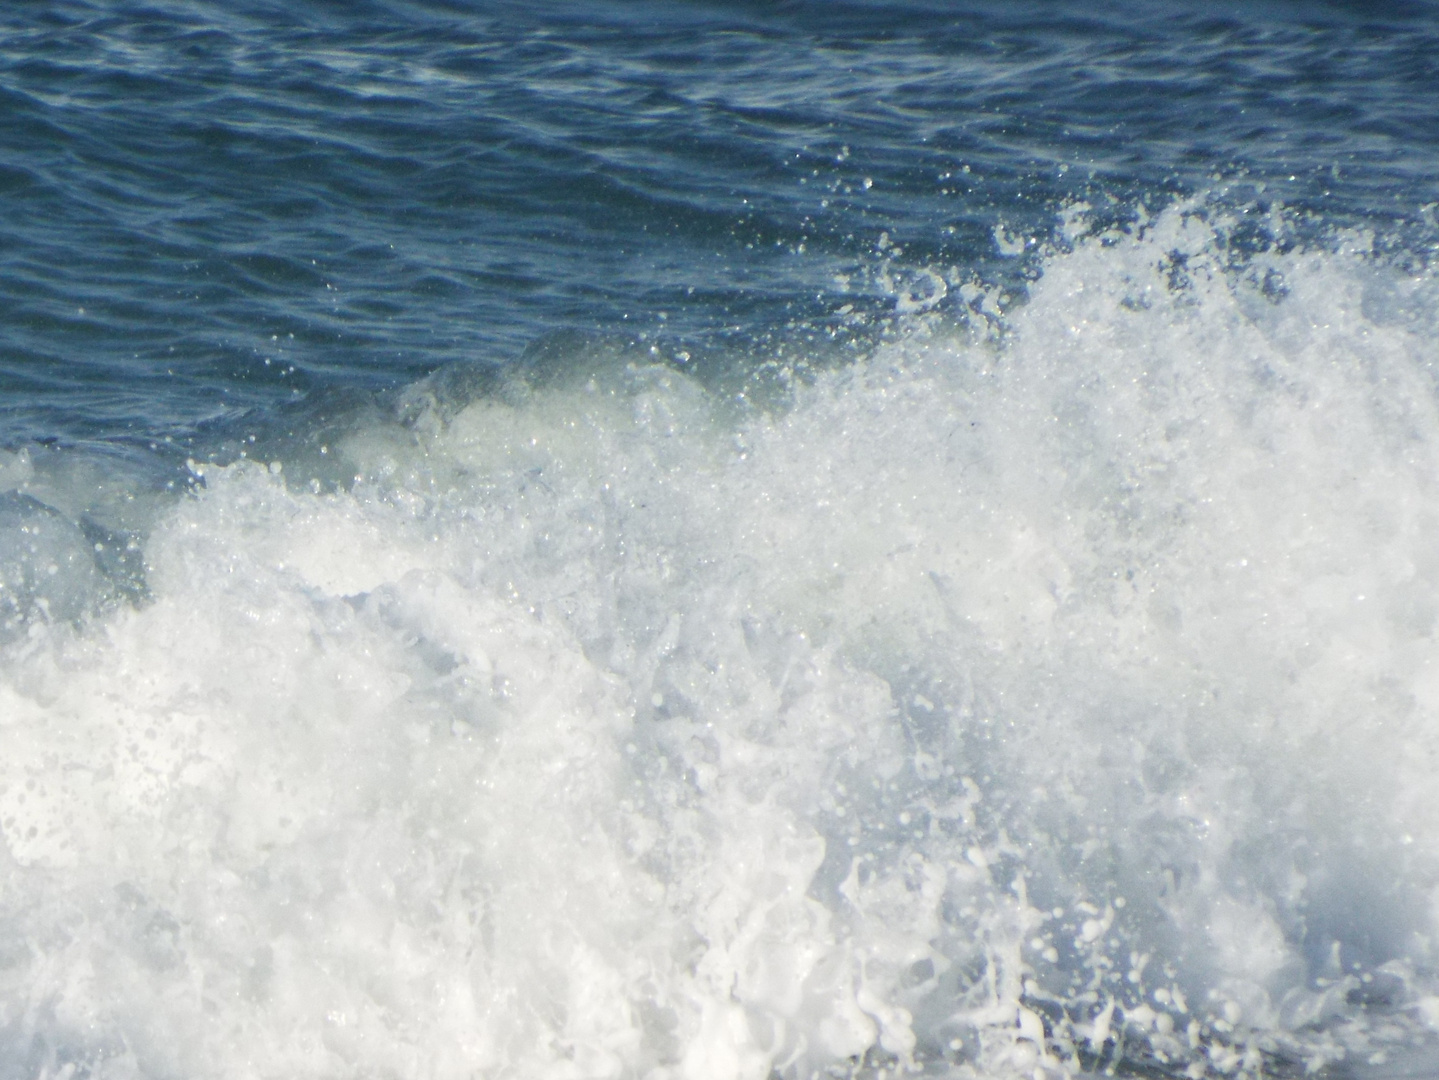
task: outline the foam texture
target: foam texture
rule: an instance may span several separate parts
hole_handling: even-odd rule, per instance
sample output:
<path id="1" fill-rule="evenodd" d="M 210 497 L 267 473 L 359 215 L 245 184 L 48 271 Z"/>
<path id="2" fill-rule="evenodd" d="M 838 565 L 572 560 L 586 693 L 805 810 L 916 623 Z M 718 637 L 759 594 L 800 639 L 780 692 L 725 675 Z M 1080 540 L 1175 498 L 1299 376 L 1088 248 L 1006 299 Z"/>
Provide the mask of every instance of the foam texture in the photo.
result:
<path id="1" fill-rule="evenodd" d="M 0 664 L 0 1077 L 507 1077 L 732 1080 L 913 1072 L 954 1077 L 1040 1077 L 1141 1066 L 1197 1077 L 1338 1064 L 1366 1076 L 1431 1055 L 1439 881 L 1439 546 L 1434 279 L 1388 268 L 1357 239 L 1226 268 L 1214 225 L 1178 210 L 1056 254 L 998 339 L 954 328 L 929 311 L 867 361 L 799 388 L 789 408 L 755 415 L 667 368 L 601 368 L 456 404 L 414 388 L 404 424 L 366 418 L 325 450 L 354 481 L 313 491 L 277 462 L 203 468 L 204 489 L 170 506 L 147 537 L 145 599 L 86 615 L 79 532 L 25 493 L 29 458 L 0 459 L 1 615 L 12 623 Z"/>

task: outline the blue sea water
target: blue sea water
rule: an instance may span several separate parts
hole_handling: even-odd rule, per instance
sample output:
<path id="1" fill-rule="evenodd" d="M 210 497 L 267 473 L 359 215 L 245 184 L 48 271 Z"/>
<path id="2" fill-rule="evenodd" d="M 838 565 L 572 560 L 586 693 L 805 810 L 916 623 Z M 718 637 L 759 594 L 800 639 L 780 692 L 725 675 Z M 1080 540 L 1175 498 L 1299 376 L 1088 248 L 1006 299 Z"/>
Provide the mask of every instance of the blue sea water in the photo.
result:
<path id="1" fill-rule="evenodd" d="M 1419 1077 L 1439 1073 L 1439 75 L 1439 8 L 1430 2 L 590 3 L 55 0 L 0 10 L 0 1077 L 499 1077 L 759 1080 L 822 1077 Z"/>

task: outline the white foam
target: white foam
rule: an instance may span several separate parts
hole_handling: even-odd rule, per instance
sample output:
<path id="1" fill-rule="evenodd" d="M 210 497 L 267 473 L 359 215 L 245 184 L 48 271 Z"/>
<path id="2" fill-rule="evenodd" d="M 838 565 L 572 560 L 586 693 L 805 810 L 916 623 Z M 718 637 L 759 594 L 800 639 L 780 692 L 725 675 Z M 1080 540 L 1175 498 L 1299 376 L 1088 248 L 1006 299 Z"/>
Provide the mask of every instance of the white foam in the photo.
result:
<path id="1" fill-rule="evenodd" d="M 1431 371 L 1434 282 L 1401 278 L 1356 251 L 1273 256 L 1250 275 L 1220 271 L 1213 229 L 1175 211 L 1148 224 L 1145 236 L 1092 239 L 1053 259 L 999 346 L 921 325 L 863 365 L 822 379 L 781 416 L 738 419 L 680 373 L 642 367 L 469 405 L 451 420 L 358 429 L 332 449 L 358 476 L 351 491 L 316 495 L 255 464 L 216 470 L 153 531 L 147 550 L 151 601 L 74 633 L 58 622 L 10 645 L 0 677 L 0 828 L 5 836 L 0 1051 L 14 1075 L 267 1076 L 807 1077 L 832 1066 L 1027 1077 L 1131 1058 L 1251 1073 L 1267 1054 L 1364 1064 L 1432 1028 L 1439 802 L 1434 793 L 1439 561 L 1432 556 L 1439 431 Z M 1281 273 L 1288 294 L 1276 304 L 1258 286 Z"/>

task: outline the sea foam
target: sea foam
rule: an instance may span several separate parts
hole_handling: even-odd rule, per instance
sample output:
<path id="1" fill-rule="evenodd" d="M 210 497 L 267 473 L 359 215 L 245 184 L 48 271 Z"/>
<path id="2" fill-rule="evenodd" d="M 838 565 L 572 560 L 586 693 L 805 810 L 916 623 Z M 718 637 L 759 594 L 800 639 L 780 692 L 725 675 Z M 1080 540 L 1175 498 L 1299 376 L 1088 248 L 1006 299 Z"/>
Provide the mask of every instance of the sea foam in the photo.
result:
<path id="1" fill-rule="evenodd" d="M 364 418 L 322 449 L 346 482 L 310 485 L 293 460 L 193 466 L 202 483 L 147 526 L 143 597 L 118 605 L 84 575 L 76 525 L 29 493 L 32 463 L 5 457 L 0 566 L 19 583 L 1 665 L 0 1075 L 130 1077 L 634 1077 L 738 1080 L 901 1071 L 996 1078 L 1144 1067 L 1193 1077 L 1337 1063 L 1377 1076 L 1402 1055 L 1426 1054 L 1439 1003 L 1433 972 L 1439 880 L 1439 692 L 1434 281 L 1376 260 L 1359 238 L 1230 265 L 1221 228 L 1177 210 L 1059 251 L 996 336 L 926 311 L 864 362 L 799 385 L 786 408 L 750 411 L 670 367 L 602 364 L 443 403 L 430 382 L 411 389 L 399 422 Z M 31 538 L 71 560 L 52 576 Z"/>

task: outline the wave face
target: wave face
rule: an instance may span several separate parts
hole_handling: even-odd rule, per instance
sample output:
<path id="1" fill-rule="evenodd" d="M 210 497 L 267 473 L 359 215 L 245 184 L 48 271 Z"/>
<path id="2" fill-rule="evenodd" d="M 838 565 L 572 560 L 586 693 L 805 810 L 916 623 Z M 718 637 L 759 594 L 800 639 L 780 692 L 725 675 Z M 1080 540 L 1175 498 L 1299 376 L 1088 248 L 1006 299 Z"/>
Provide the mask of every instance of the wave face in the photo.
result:
<path id="1" fill-rule="evenodd" d="M 923 322 L 864 361 L 799 388 L 785 410 L 743 411 L 673 368 L 576 356 L 560 378 L 519 378 L 469 395 L 438 379 L 414 385 L 389 415 L 360 414 L 323 450 L 350 483 L 311 485 L 293 460 L 195 467 L 203 487 L 158 515 L 145 547 L 147 597 L 77 631 L 37 618 L 5 648 L 0 798 L 5 867 L 4 1056 L 8 1075 L 764 1077 L 916 1069 L 930 1075 L 1032 1076 L 1120 1066 L 1174 1076 L 1346 1068 L 1368 1076 L 1431 1046 L 1439 851 L 1434 724 L 1439 565 L 1432 554 L 1439 459 L 1432 277 L 1399 274 L 1352 247 L 1267 257 L 1240 275 L 1220 269 L 1212 224 L 1177 208 L 1133 231 L 1093 234 L 1056 253 L 1000 339 Z M 65 551 L 11 495 L 0 519 L 9 553 L 25 529 Z"/>
<path id="2" fill-rule="evenodd" d="M 1439 89 L 1433 5 L 1053 3 L 519 4 L 503 0 L 56 0 L 0 10 L 0 1080 L 895 1080 L 1053 1080 L 1074 1076 L 1395 1080 L 1439 1073 L 1439 351 Z"/>

